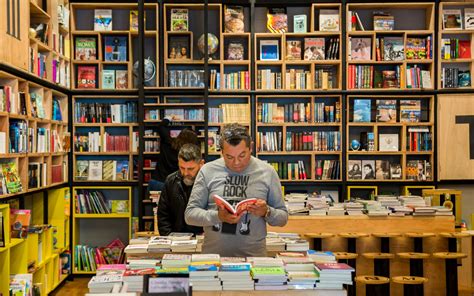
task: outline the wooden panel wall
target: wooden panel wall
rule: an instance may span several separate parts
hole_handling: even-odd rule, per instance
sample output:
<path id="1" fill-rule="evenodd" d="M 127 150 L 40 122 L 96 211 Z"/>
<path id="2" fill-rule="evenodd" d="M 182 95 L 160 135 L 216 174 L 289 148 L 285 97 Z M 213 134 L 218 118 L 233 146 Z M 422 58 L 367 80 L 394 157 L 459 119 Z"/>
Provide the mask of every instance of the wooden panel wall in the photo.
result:
<path id="1" fill-rule="evenodd" d="M 26 71 L 28 70 L 28 60 L 29 54 L 28 50 L 29 44 L 28 34 L 29 20 L 29 1 L 21 0 L 22 1 L 12 0 L 0 0 L 0 61 L 20 68 Z M 7 22 L 5 21 L 7 18 L 7 5 L 14 3 L 20 3 L 20 17 L 19 37 L 18 39 L 8 34 L 7 33 Z"/>

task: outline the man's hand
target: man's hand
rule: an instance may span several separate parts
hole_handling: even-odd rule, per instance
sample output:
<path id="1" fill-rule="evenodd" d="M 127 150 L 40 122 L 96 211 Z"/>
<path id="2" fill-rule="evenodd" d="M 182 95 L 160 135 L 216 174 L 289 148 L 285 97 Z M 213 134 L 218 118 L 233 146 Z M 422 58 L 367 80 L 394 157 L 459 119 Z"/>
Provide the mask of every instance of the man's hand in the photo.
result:
<path id="1" fill-rule="evenodd" d="M 243 214 L 243 213 L 236 215 L 232 214 L 225 209 L 226 208 L 222 206 L 218 206 L 218 216 L 221 221 L 230 224 L 235 224 L 239 222 L 241 217 Z"/>
<path id="2" fill-rule="evenodd" d="M 248 206 L 247 211 L 256 216 L 263 217 L 266 215 L 268 207 L 266 201 L 261 199 L 257 199 L 257 202 L 254 204 Z"/>

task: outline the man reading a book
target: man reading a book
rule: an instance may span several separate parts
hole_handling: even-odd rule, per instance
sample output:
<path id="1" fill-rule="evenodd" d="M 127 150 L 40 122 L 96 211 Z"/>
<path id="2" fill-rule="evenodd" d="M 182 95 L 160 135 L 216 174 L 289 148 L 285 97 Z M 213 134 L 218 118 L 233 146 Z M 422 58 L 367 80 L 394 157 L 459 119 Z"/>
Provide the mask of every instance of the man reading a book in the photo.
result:
<path id="1" fill-rule="evenodd" d="M 217 253 L 223 256 L 266 256 L 266 246 L 265 241 L 267 230 L 267 223 L 273 226 L 284 226 L 288 219 L 288 213 L 283 201 L 280 180 L 274 168 L 251 155 L 253 143 L 246 127 L 236 124 L 228 124 L 221 130 L 220 139 L 220 144 L 222 151 L 222 157 L 203 166 L 197 176 L 185 214 L 185 219 L 188 224 L 204 227 L 205 237 L 203 247 L 203 253 Z M 234 207 L 238 203 L 248 199 L 258 199 L 249 201 L 244 211 L 238 211 L 234 215 L 219 198 L 223 199 Z"/>
<path id="2" fill-rule="evenodd" d="M 192 190 L 195 179 L 197 175 L 204 163 L 200 149 L 197 145 L 191 144 L 184 144 L 178 152 L 178 164 L 179 170 L 169 175 L 166 179 L 160 198 L 158 206 L 158 227 L 160 235 L 168 235 L 172 232 L 184 232 L 198 234 L 203 232 L 202 228 L 186 224 L 184 217 L 184 213 Z"/>

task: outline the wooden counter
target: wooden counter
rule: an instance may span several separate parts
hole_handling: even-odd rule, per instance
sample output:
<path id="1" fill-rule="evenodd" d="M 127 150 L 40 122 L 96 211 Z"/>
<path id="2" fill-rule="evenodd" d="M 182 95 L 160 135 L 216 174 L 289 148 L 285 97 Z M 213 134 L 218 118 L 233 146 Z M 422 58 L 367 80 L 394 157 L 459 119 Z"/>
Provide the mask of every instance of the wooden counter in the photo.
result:
<path id="1" fill-rule="evenodd" d="M 429 232 L 433 233 L 446 232 L 451 232 L 455 230 L 454 216 L 446 217 L 415 217 L 411 216 L 403 217 L 379 217 L 357 216 L 291 216 L 286 226 L 282 227 L 268 227 L 268 231 L 283 232 L 295 232 L 301 235 L 313 232 L 321 232 L 338 234 L 344 232 L 364 232 L 369 234 L 377 232 L 395 232 L 399 233 L 414 232 Z M 445 289 L 445 276 L 444 261 L 430 258 L 424 261 L 424 273 L 428 280 L 425 286 L 425 295 L 444 295 Z M 380 239 L 370 236 L 357 239 L 357 252 L 360 254 L 368 252 L 380 252 Z M 423 239 L 424 253 L 433 253 L 447 250 L 447 239 L 437 236 Z M 390 238 L 390 250 L 393 254 L 413 251 L 413 240 L 405 237 Z M 391 261 L 390 268 L 391 276 L 409 275 L 409 265 L 408 260 L 402 260 L 397 256 Z M 347 251 L 347 244 L 345 239 L 336 236 L 323 240 L 323 249 L 334 251 Z M 357 275 L 373 275 L 373 260 L 358 256 L 356 269 Z M 391 295 L 402 295 L 403 293 L 401 285 L 391 284 Z M 358 287 L 357 295 L 365 295 L 365 287 Z M 462 287 L 470 284 L 461 283 Z"/>

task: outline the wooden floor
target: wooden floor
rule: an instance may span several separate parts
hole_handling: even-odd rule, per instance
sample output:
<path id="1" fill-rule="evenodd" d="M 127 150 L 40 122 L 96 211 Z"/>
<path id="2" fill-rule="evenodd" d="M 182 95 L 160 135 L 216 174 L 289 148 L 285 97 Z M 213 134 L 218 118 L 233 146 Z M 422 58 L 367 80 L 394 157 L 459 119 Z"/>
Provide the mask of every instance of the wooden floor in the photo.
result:
<path id="1" fill-rule="evenodd" d="M 52 296 L 81 296 L 85 295 L 88 291 L 87 284 L 90 279 L 89 277 L 77 277 L 71 281 L 67 281 L 62 285 L 53 293 L 49 294 Z M 470 291 L 465 291 L 459 291 L 459 296 L 474 296 L 474 290 Z"/>

